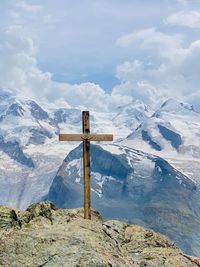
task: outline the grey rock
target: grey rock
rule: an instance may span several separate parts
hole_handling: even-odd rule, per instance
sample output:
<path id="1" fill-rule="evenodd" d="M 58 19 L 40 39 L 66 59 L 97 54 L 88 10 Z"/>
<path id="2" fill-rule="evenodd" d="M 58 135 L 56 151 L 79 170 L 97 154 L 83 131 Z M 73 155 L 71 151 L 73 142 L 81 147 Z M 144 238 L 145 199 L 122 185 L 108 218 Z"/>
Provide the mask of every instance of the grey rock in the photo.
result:
<path id="1" fill-rule="evenodd" d="M 11 208 L 4 206 L 0 205 L 0 227 L 1 231 L 3 229 L 7 229 L 11 228 L 15 226 L 20 226 L 19 220 L 18 220 L 16 212 Z"/>
<path id="2" fill-rule="evenodd" d="M 156 267 L 191 267 L 198 266 L 195 262 L 200 259 L 190 257 L 184 254 L 166 237 L 146 228 L 117 221 L 102 221 L 99 213 L 92 210 L 92 221 L 83 219 L 83 209 L 73 209 L 69 210 L 61 209 L 57 209 L 52 203 L 43 202 L 32 205 L 26 212 L 16 211 L 17 219 L 28 217 L 23 222 L 21 228 L 13 227 L 8 230 L 0 228 L 0 266 L 31 267 L 40 266 L 57 267 L 59 266 L 70 267 L 139 267 L 143 266 Z M 51 214 L 52 222 L 44 216 L 44 210 Z M 33 216 L 29 222 L 31 212 Z"/>

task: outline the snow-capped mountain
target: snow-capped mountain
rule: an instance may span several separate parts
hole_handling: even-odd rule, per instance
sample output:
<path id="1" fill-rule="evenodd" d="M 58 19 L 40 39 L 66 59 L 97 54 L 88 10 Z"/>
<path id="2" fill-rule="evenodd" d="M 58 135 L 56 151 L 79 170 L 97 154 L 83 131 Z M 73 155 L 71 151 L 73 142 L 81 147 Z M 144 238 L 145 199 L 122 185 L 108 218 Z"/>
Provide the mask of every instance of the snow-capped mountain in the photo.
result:
<path id="1" fill-rule="evenodd" d="M 45 105 L 42 106 L 35 101 L 24 97 L 15 95 L 8 90 L 0 89 L 0 151 L 1 161 L 5 164 L 1 166 L 0 183 L 4 181 L 3 177 L 8 177 L 5 183 L 1 188 L 6 188 L 0 199 L 3 200 L 3 204 L 16 204 L 23 208 L 33 201 L 40 199 L 44 193 L 47 193 L 53 177 L 49 178 L 49 182 L 40 178 L 49 173 L 55 174 L 57 170 L 57 166 L 61 164 L 67 153 L 77 146 L 77 143 L 70 142 L 62 143 L 58 143 L 58 132 L 77 133 L 82 131 L 81 111 L 78 109 Z M 200 114 L 196 112 L 191 106 L 171 99 L 165 102 L 157 111 L 153 111 L 140 101 L 136 101 L 124 107 L 119 107 L 114 113 L 107 113 L 91 112 L 91 131 L 99 133 L 113 133 L 116 144 L 120 143 L 133 148 L 159 155 L 168 160 L 176 167 L 199 184 L 199 152 L 200 146 L 199 142 L 200 128 Z M 13 174 L 17 169 L 20 177 L 36 177 L 30 179 L 26 179 L 27 188 L 33 188 L 32 183 L 34 179 L 36 183 L 42 184 L 39 190 L 32 195 L 28 189 L 26 198 L 26 190 L 23 189 L 23 193 L 19 193 L 20 190 L 15 185 Z M 24 184 L 24 179 L 17 178 L 18 182 Z M 47 159 L 45 167 L 44 166 L 44 159 Z M 11 185 L 7 188 L 6 183 Z"/>
<path id="2" fill-rule="evenodd" d="M 152 152 L 155 151 L 177 152 L 181 154 L 188 154 L 193 157 L 200 158 L 200 113 L 196 112 L 193 107 L 175 100 L 171 99 L 163 104 L 154 114 L 139 125 L 137 129 L 130 134 L 127 138 L 127 141 L 132 140 L 128 143 L 133 147 L 144 146 L 145 150 L 149 148 Z"/>
<path id="3" fill-rule="evenodd" d="M 57 140 L 58 124 L 54 116 L 54 112 L 50 113 L 49 110 L 46 110 L 33 100 L 11 94 L 8 90 L 0 89 L 0 157 L 1 161 L 0 172 L 0 198 L 1 204 L 7 204 L 24 208 L 27 204 L 40 199 L 43 195 L 47 193 L 52 180 L 56 172 L 57 166 L 61 163 L 63 158 L 70 149 L 70 145 L 62 154 L 62 149 L 55 150 L 55 147 L 60 145 Z"/>
<path id="4" fill-rule="evenodd" d="M 112 119 L 113 124 L 120 128 L 127 127 L 128 129 L 133 131 L 143 122 L 150 116 L 152 111 L 151 111 L 149 107 L 142 102 L 140 101 L 136 101 L 133 103 L 129 104 L 125 106 L 119 107 L 116 112 L 116 116 Z"/>
<path id="5" fill-rule="evenodd" d="M 200 192 L 197 188 L 196 184 L 187 177 L 175 169 L 166 161 L 161 158 L 119 145 L 91 145 L 91 175 L 92 197 L 92 206 L 103 214 L 104 217 L 114 218 L 126 220 L 135 223 L 144 225 L 169 236 L 185 251 L 188 253 L 197 255 L 200 250 L 200 246 L 199 242 L 200 236 Z M 72 208 L 81 206 L 83 201 L 83 181 L 82 158 L 82 146 L 80 145 L 70 152 L 61 165 L 54 179 L 49 192 L 46 198 L 61 207 L 68 207 Z"/>
<path id="6" fill-rule="evenodd" d="M 173 99 L 169 99 L 161 105 L 162 106 L 143 122 L 139 125 L 137 129 L 130 134 L 126 139 L 121 141 L 121 143 L 127 146 L 151 153 L 161 156 L 166 159 L 178 169 L 193 179 L 200 185 L 199 169 L 200 157 L 200 113 L 194 110 L 193 106 L 177 101 Z"/>
<path id="7" fill-rule="evenodd" d="M 15 95 L 8 90 L 4 89 L 0 89 L 0 157 L 1 161 L 0 172 L 0 200 L 1 204 L 6 204 L 24 208 L 32 202 L 40 200 L 48 191 L 58 167 L 62 162 L 68 152 L 72 150 L 78 144 L 69 142 L 63 143 L 58 142 L 58 132 L 75 133 L 80 133 L 82 125 L 81 110 L 72 108 L 61 107 L 59 108 L 49 105 L 41 105 L 31 99 L 21 96 Z M 131 131 L 127 126 L 123 127 L 118 131 L 117 123 L 113 124 L 112 121 L 116 114 L 102 113 L 95 112 L 91 114 L 91 128 L 93 132 L 109 133 L 118 132 L 119 135 L 125 131 L 128 135 Z M 121 113 L 118 111 L 118 115 Z"/>

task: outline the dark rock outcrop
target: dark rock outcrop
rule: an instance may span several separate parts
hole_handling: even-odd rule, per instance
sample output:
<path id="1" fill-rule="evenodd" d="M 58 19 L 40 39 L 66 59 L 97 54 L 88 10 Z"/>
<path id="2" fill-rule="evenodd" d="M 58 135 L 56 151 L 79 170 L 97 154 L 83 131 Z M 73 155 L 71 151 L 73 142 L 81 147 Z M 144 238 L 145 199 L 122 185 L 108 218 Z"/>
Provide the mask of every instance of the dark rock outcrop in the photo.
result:
<path id="1" fill-rule="evenodd" d="M 5 141 L 3 137 L 3 136 L 0 135 L 0 150 L 1 150 L 9 156 L 10 158 L 15 160 L 21 164 L 26 166 L 32 168 L 34 167 L 34 163 L 32 159 L 31 158 L 26 156 L 23 151 L 18 141 L 14 140 L 15 141 Z"/>
<path id="2" fill-rule="evenodd" d="M 148 132 L 143 130 L 142 131 L 142 139 L 145 141 L 153 148 L 157 151 L 161 151 L 162 149 L 162 147 L 157 143 L 153 140 L 152 139 Z"/>
<path id="3" fill-rule="evenodd" d="M 4 206 L 1 206 L 0 204 L 0 229 L 9 229 L 16 226 L 20 226 L 19 219 L 18 221 L 17 215 L 14 209 Z"/>
<path id="4" fill-rule="evenodd" d="M 158 125 L 159 130 L 163 137 L 168 141 L 170 141 L 170 142 L 172 146 L 173 147 L 178 150 L 182 143 L 182 140 L 181 135 L 173 131 L 162 125 Z"/>
<path id="5" fill-rule="evenodd" d="M 35 119 L 40 120 L 45 120 L 49 118 L 49 117 L 48 113 L 39 106 L 36 102 L 31 100 L 32 101 L 27 101 L 27 104 L 29 107 L 31 114 Z"/>

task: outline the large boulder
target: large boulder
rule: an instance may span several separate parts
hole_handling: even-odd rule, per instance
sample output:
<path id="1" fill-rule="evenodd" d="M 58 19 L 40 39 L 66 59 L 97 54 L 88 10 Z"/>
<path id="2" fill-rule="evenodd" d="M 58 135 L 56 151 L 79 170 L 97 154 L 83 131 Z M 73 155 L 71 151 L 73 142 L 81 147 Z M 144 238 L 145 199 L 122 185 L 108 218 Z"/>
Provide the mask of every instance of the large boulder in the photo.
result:
<path id="1" fill-rule="evenodd" d="M 15 226 L 20 226 L 20 224 L 17 218 L 16 211 L 11 208 L 4 206 L 0 205 L 0 230 L 3 229 L 7 229 L 11 228 Z"/>

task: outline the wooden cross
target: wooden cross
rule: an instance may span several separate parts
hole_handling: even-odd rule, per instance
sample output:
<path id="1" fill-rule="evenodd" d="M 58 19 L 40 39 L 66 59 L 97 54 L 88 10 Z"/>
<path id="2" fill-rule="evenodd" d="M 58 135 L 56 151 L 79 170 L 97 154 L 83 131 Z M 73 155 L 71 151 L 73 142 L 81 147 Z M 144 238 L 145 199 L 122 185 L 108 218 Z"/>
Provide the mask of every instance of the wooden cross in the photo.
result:
<path id="1" fill-rule="evenodd" d="M 84 179 L 84 218 L 86 219 L 90 219 L 91 221 L 91 196 L 90 175 L 90 141 L 113 141 L 113 135 L 109 134 L 90 134 L 90 116 L 89 111 L 83 111 L 82 114 L 82 127 L 83 133 L 81 134 L 59 134 L 59 141 L 83 141 L 83 159 Z"/>

